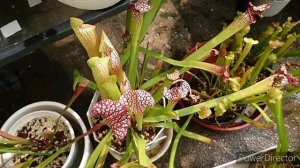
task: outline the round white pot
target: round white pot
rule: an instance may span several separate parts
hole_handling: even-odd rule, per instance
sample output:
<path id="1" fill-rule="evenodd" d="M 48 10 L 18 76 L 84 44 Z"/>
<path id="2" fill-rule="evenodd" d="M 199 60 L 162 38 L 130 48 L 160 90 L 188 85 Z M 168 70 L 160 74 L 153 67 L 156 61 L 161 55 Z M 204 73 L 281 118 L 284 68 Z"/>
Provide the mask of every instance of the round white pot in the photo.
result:
<path id="1" fill-rule="evenodd" d="M 70 6 L 81 9 L 92 10 L 103 9 L 112 6 L 120 1 L 121 0 L 57 0 L 59 1 Z"/>
<path id="2" fill-rule="evenodd" d="M 155 137 L 154 139 L 146 144 L 146 150 L 149 151 L 155 151 L 155 152 L 150 159 L 153 163 L 154 162 L 160 158 L 165 154 L 169 147 L 172 141 L 173 133 L 173 129 L 166 129 L 162 128 Z M 93 123 L 91 113 L 93 105 L 98 101 L 99 96 L 99 92 L 95 92 L 95 93 L 92 99 L 91 103 L 87 112 L 87 116 L 89 121 L 90 126 L 93 127 Z M 120 160 L 125 152 L 119 153 L 121 152 L 119 152 L 113 148 L 110 147 L 109 152 L 115 159 Z M 100 142 L 95 132 L 93 134 L 94 139 L 96 142 Z"/>
<path id="3" fill-rule="evenodd" d="M 27 115 L 32 116 L 31 112 L 32 113 L 44 111 L 51 111 L 55 113 L 55 115 L 59 115 L 58 111 L 59 112 L 61 112 L 65 107 L 66 106 L 62 104 L 57 102 L 47 101 L 40 101 L 42 102 L 38 102 L 31 104 L 30 104 L 22 108 L 13 114 L 4 124 L 0 130 L 9 131 L 12 126 L 19 120 L 25 116 Z M 75 167 L 84 168 L 92 151 L 92 147 L 88 136 L 86 136 L 83 140 L 83 142 L 78 142 L 73 152 L 70 151 L 69 158 L 71 154 L 72 155 L 74 156 L 69 162 L 65 164 L 64 168 L 71 168 Z M 79 115 L 73 110 L 69 108 L 64 116 L 63 116 L 68 123 L 70 124 L 66 124 L 72 127 L 73 133 L 80 132 L 79 135 L 80 134 L 87 131 L 86 127 L 83 122 Z M 1 159 L 0 162 L 4 163 Z M 72 144 L 71 151 L 73 146 Z"/>
<path id="4" fill-rule="evenodd" d="M 14 124 L 10 127 L 7 127 L 1 130 L 7 131 L 9 134 L 13 135 L 17 135 L 17 131 L 22 129 L 22 127 L 26 125 L 29 122 L 37 118 L 45 117 L 50 118 L 54 120 L 58 119 L 60 115 L 56 112 L 44 110 L 45 111 L 37 111 L 30 113 L 25 114 L 20 118 L 16 120 L 13 119 L 15 119 L 13 115 L 11 118 L 15 121 L 11 124 Z M 71 165 L 72 160 L 76 158 L 75 154 L 77 153 L 77 144 L 75 143 L 71 145 L 70 151 L 66 161 L 63 167 L 61 168 L 65 168 L 69 167 L 66 165 Z M 14 162 L 10 159 L 15 154 L 9 153 L 2 155 L 3 163 L 6 163 L 6 167 L 12 167 L 14 166 Z M 75 138 L 75 134 L 73 129 L 71 125 L 67 119 L 63 117 L 61 117 L 60 120 L 60 122 L 67 126 L 68 129 L 70 134 L 70 138 L 73 139 Z"/>

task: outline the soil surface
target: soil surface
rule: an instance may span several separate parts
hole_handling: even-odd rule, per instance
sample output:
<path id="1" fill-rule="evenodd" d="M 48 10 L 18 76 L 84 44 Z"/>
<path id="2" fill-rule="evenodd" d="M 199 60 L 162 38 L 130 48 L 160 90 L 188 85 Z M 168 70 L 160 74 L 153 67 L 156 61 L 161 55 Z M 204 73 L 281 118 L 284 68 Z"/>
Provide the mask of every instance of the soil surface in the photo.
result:
<path id="1" fill-rule="evenodd" d="M 59 149 L 64 146 L 67 142 L 71 140 L 71 136 L 67 126 L 64 123 L 60 122 L 57 125 L 57 118 L 49 117 L 43 117 L 39 118 L 35 118 L 24 125 L 21 129 L 17 131 L 17 136 L 29 140 L 35 144 L 29 147 L 25 148 L 33 151 L 55 153 Z M 59 168 L 63 166 L 68 157 L 69 151 L 66 151 L 62 153 L 45 167 L 49 168 Z M 13 159 L 15 164 L 20 164 L 26 162 L 30 156 L 26 154 L 16 154 Z M 36 166 L 48 157 L 43 156 L 41 157 L 37 157 L 37 160 L 31 163 L 30 167 L 34 167 Z"/>
<path id="2" fill-rule="evenodd" d="M 50 45 L 43 47 L 39 54 L 32 55 L 10 65 L 10 68 L 1 68 L 0 75 L 0 85 L 5 81 L 16 85 L 11 85 L 7 92 L 0 91 L 0 126 L 4 122 L 9 115 L 19 108 L 28 103 L 40 100 L 55 100 L 64 103 L 66 103 L 71 94 L 72 72 L 76 68 L 87 78 L 92 79 L 90 70 L 86 63 L 87 56 L 82 46 L 76 41 L 74 36 L 70 36 Z M 187 48 L 191 48 L 197 42 L 208 40 L 217 34 L 225 24 L 233 20 L 239 1 L 217 0 L 166 0 L 143 43 L 145 45 L 149 42 L 152 49 L 161 52 L 176 59 L 180 59 L 185 53 Z M 276 129 L 268 130 L 264 130 L 252 127 L 236 132 L 213 132 L 202 127 L 193 122 L 188 125 L 188 130 L 213 138 L 217 141 L 217 145 L 207 145 L 184 137 L 180 140 L 175 161 L 175 167 L 192 168 L 197 168 L 201 167 L 208 168 L 222 164 L 275 145 L 277 141 Z M 300 146 L 300 127 L 299 113 L 300 105 L 300 96 L 295 95 L 284 100 L 284 108 L 286 124 L 289 132 L 291 149 L 295 149 L 296 146 Z M 122 13 L 97 24 L 99 33 L 103 28 L 119 52 L 123 48 L 122 37 L 125 27 L 125 17 L 126 13 Z M 292 16 L 296 20 L 300 20 L 300 12 L 299 14 L 300 3 L 294 0 L 282 11 L 276 16 L 259 20 L 251 29 L 250 35 L 257 36 L 259 31 L 272 22 L 277 21 L 284 22 L 288 16 Z M 73 107 L 82 117 L 87 122 L 85 114 L 93 92 L 89 91 L 79 98 Z M 157 167 L 162 168 L 167 167 L 170 154 L 170 148 L 167 153 L 159 160 L 155 163 Z M 106 168 L 115 161 L 111 156 L 107 157 Z M 300 48 L 300 43 L 299 39 L 293 48 Z M 300 27 L 294 29 L 299 35 Z M 153 69 L 155 65 L 149 65 L 148 68 Z M 23 79 L 23 74 L 29 76 Z M 184 119 L 178 123 L 183 124 Z M 5 77 L 5 74 L 11 77 Z"/>

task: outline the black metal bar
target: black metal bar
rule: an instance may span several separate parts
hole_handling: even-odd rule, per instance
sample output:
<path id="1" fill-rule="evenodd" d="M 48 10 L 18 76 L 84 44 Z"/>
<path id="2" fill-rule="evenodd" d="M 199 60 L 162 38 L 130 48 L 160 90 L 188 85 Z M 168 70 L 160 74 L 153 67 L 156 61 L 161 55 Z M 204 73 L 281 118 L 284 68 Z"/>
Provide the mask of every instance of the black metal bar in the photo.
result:
<path id="1" fill-rule="evenodd" d="M 46 31 L 38 34 L 22 42 L 9 46 L 8 47 L 1 50 L 0 51 L 0 67 L 13 61 L 18 59 L 23 56 L 28 54 L 35 50 L 37 48 L 49 43 L 56 41 L 65 37 L 72 34 L 73 33 L 70 26 L 69 21 L 67 21 Z M 109 17 L 113 16 L 126 10 L 129 8 L 129 1 L 127 0 L 122 0 L 122 1 L 111 7 L 104 9 L 100 10 L 90 11 L 87 13 L 80 16 L 78 17 L 80 18 L 86 23 L 93 24 L 97 23 Z"/>

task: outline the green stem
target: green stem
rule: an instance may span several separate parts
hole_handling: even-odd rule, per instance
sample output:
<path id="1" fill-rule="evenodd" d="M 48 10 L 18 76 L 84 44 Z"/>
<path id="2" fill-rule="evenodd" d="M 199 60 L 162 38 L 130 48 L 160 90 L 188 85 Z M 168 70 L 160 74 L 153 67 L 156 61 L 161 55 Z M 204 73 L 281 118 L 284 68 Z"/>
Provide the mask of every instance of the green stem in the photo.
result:
<path id="1" fill-rule="evenodd" d="M 143 83 L 143 81 L 145 78 L 145 74 L 147 70 L 147 66 L 150 60 L 150 56 L 146 54 L 145 53 L 142 67 L 140 78 L 138 83 L 139 85 Z"/>
<path id="2" fill-rule="evenodd" d="M 23 138 L 11 135 L 6 132 L 5 132 L 1 130 L 0 131 L 0 137 L 3 137 L 7 139 L 17 141 L 26 143 L 30 143 L 31 142 Z"/>
<path id="3" fill-rule="evenodd" d="M 132 43 L 128 43 L 127 47 L 125 48 L 123 53 L 120 58 L 120 60 L 123 67 L 124 65 L 128 60 L 130 58 L 131 44 Z"/>
<path id="4" fill-rule="evenodd" d="M 251 49 L 250 57 L 252 58 L 256 57 L 256 56 L 262 48 L 262 47 L 266 45 L 269 40 L 271 35 L 273 34 L 275 29 L 273 28 L 275 27 L 269 26 L 258 36 L 258 39 L 259 43 L 253 47 L 252 51 Z"/>
<path id="5" fill-rule="evenodd" d="M 236 102 L 238 104 L 247 104 L 256 103 L 263 102 L 269 99 L 269 97 L 265 94 L 257 96 L 256 96 L 243 99 L 243 100 Z"/>
<path id="6" fill-rule="evenodd" d="M 216 65 L 223 66 L 224 66 L 225 58 L 225 57 L 227 54 L 227 49 L 230 44 L 231 44 L 231 40 L 229 39 L 228 39 L 224 41 L 220 44 L 219 50 L 219 54 L 216 61 Z"/>
<path id="7" fill-rule="evenodd" d="M 94 167 L 95 168 L 99 167 L 103 167 L 103 165 L 105 161 L 106 157 L 108 153 L 109 147 L 111 143 L 112 137 L 112 131 L 110 130 L 104 137 L 93 152 L 89 158 L 89 159 L 86 165 L 86 168 L 90 168 Z"/>
<path id="8" fill-rule="evenodd" d="M 152 71 L 150 75 L 150 79 L 154 77 L 159 75 L 161 70 L 161 67 L 154 67 L 156 68 Z"/>
<path id="9" fill-rule="evenodd" d="M 256 64 L 255 65 L 251 75 L 251 77 L 247 85 L 249 86 L 256 82 L 260 73 L 263 68 L 264 64 L 265 66 L 265 62 L 266 62 L 268 57 L 271 53 L 273 49 L 271 47 L 267 47 L 263 52 L 259 58 Z"/>
<path id="10" fill-rule="evenodd" d="M 295 69 L 291 71 L 291 73 L 294 77 L 299 76 L 300 76 L 300 69 Z"/>
<path id="11" fill-rule="evenodd" d="M 149 3 L 150 7 L 151 5 L 151 10 L 145 13 L 144 16 L 143 22 L 139 38 L 139 42 L 141 42 L 145 36 L 146 33 L 149 27 L 155 18 L 164 1 L 165 0 L 150 0 Z"/>
<path id="12" fill-rule="evenodd" d="M 161 86 L 157 89 L 153 95 L 153 97 L 155 101 L 156 104 L 158 102 L 162 99 L 163 95 L 163 91 L 165 87 L 168 88 L 172 85 L 172 82 L 169 80 L 165 79 L 162 86 Z"/>
<path id="13" fill-rule="evenodd" d="M 251 24 L 251 20 L 250 17 L 247 12 L 245 12 L 224 29 L 217 35 L 212 39 L 205 44 L 200 48 L 184 59 L 186 61 L 194 61 L 198 60 L 199 61 L 203 61 L 209 57 L 209 54 L 211 50 L 224 41 L 242 29 Z M 147 89 L 154 85 L 158 83 L 158 81 L 164 80 L 166 74 L 174 72 L 175 68 L 177 67 L 174 67 L 163 73 L 162 73 L 158 76 L 151 79 L 147 82 L 142 85 L 141 88 L 143 89 Z M 181 74 L 185 72 L 191 68 L 182 68 L 179 70 Z"/>
<path id="14" fill-rule="evenodd" d="M 261 122 L 257 121 L 255 121 L 251 119 L 243 114 L 235 112 L 233 112 L 233 113 L 245 122 L 246 122 L 255 126 L 259 128 L 265 129 L 269 129 L 274 127 L 274 125 L 272 124 L 265 124 Z"/>
<path id="15" fill-rule="evenodd" d="M 264 93 L 270 89 L 272 87 L 273 81 L 276 76 L 277 75 L 273 75 L 261 81 L 246 88 L 230 94 L 211 100 L 195 105 L 180 109 L 175 111 L 178 115 L 180 117 L 188 115 L 199 111 L 200 107 L 205 107 L 212 108 L 218 105 L 220 101 L 224 100 L 226 98 L 233 102 L 241 100 L 245 98 L 260 94 Z"/>
<path id="16" fill-rule="evenodd" d="M 132 89 L 135 89 L 136 87 L 137 71 L 138 66 L 137 49 L 138 46 L 136 42 L 134 42 L 131 44 L 131 48 L 129 61 L 128 78 L 130 82 Z"/>
<path id="17" fill-rule="evenodd" d="M 265 42 L 265 39 L 274 33 L 274 27 L 270 26 L 269 26 L 261 33 L 260 34 L 258 38 L 259 44 L 263 42 L 264 40 Z M 256 48 L 255 46 L 254 48 Z"/>
<path id="18" fill-rule="evenodd" d="M 278 36 L 281 31 L 282 33 L 282 28 L 281 27 L 277 27 L 277 28 L 271 36 L 269 40 L 266 42 L 272 41 L 270 40 L 275 40 Z"/>
<path id="19" fill-rule="evenodd" d="M 185 130 L 184 129 L 182 135 L 186 137 L 200 141 L 207 144 L 215 144 L 216 142 L 215 140 L 198 134 Z M 178 123 L 172 122 L 159 122 L 155 123 L 147 123 L 143 125 L 146 127 L 154 127 L 165 128 L 169 128 L 173 129 L 177 132 L 179 132 L 181 128 L 176 124 Z"/>
<path id="20" fill-rule="evenodd" d="M 232 76 L 235 71 L 240 65 L 244 59 L 250 51 L 253 45 L 254 44 L 247 43 L 246 44 L 237 61 L 233 67 L 230 71 L 230 73 Z"/>
<path id="21" fill-rule="evenodd" d="M 299 20 L 295 22 L 291 22 L 291 19 L 287 18 L 289 19 L 283 24 L 283 29 L 278 36 L 281 37 L 288 33 L 292 28 L 293 30 L 293 27 L 297 26 L 300 22 L 300 20 Z"/>
<path id="22" fill-rule="evenodd" d="M 59 149 L 53 154 L 37 166 L 36 168 L 44 168 L 46 166 L 62 153 L 69 148 L 70 148 L 71 145 L 81 139 L 88 135 L 89 135 L 102 127 L 105 123 L 103 121 L 93 126 L 91 129 L 84 133 L 78 136 L 74 139 L 68 142 L 66 145 Z"/>
<path id="23" fill-rule="evenodd" d="M 240 88 L 244 88 L 243 87 L 246 83 L 248 79 L 249 79 L 251 74 L 253 70 L 253 67 L 250 67 L 243 75 L 241 79 L 240 86 Z"/>
<path id="24" fill-rule="evenodd" d="M 288 50 L 293 43 L 295 40 L 296 42 L 297 36 L 297 35 L 298 34 L 294 33 L 289 36 L 288 37 L 286 41 L 283 46 L 282 45 L 276 53 L 274 53 L 278 56 L 277 57 L 279 61 L 281 57 L 282 58 L 285 53 L 287 53 Z"/>
<path id="25" fill-rule="evenodd" d="M 67 112 L 67 111 L 78 97 L 86 88 L 90 82 L 89 80 L 85 79 L 81 81 L 76 87 L 72 94 L 71 98 L 67 104 L 64 108 L 60 113 L 60 116 L 57 118 L 56 123 L 54 128 L 54 132 L 53 135 L 55 135 L 57 131 L 58 127 L 57 127 L 59 124 L 59 122 L 62 116 L 64 116 Z M 51 137 L 51 142 L 53 142 L 54 144 L 53 138 L 54 140 L 54 136 Z"/>
<path id="26" fill-rule="evenodd" d="M 219 75 L 217 76 L 224 74 L 225 68 L 217 65 L 205 62 L 197 61 L 180 61 L 174 60 L 163 55 L 155 52 L 153 52 L 145 48 L 141 47 L 140 46 L 139 50 L 144 53 L 150 55 L 155 58 L 162 60 L 172 65 L 187 68 L 194 68 L 204 70 L 216 75 Z"/>
<path id="27" fill-rule="evenodd" d="M 170 101 L 168 101 L 168 103 L 166 107 L 167 112 L 168 111 L 172 111 L 172 110 L 175 106 L 177 104 Z"/>
<path id="28" fill-rule="evenodd" d="M 295 49 L 297 50 L 289 51 L 288 51 L 284 54 L 282 55 L 285 57 L 299 57 L 300 55 L 300 49 Z"/>
<path id="29" fill-rule="evenodd" d="M 274 103 L 272 103 L 268 104 L 268 107 L 271 112 L 273 112 L 274 115 L 276 120 L 277 130 L 279 138 L 279 148 L 280 148 L 278 152 L 278 156 L 285 156 L 288 151 L 289 146 L 288 139 L 288 134 L 284 123 L 284 119 L 282 109 L 282 104 L 281 100 L 279 100 Z"/>
<path id="30" fill-rule="evenodd" d="M 265 120 L 266 120 L 268 124 L 273 125 L 274 125 L 274 123 L 270 118 L 265 112 L 262 108 L 255 103 L 251 103 L 251 105 L 255 107 L 262 115 Z"/>
<path id="31" fill-rule="evenodd" d="M 174 168 L 174 165 L 176 153 L 179 141 L 181 137 L 183 132 L 186 128 L 188 125 L 190 121 L 193 116 L 193 114 L 191 114 L 186 121 L 182 127 L 177 134 L 173 142 L 173 143 L 170 156 L 169 164 L 169 168 Z"/>
<path id="32" fill-rule="evenodd" d="M 296 94 L 300 92 L 300 87 L 296 88 L 293 90 L 284 94 L 283 97 L 288 97 L 294 94 Z"/>
<path id="33" fill-rule="evenodd" d="M 283 28 L 279 27 L 271 34 L 272 35 L 264 39 L 265 40 L 261 42 L 260 40 L 259 43 L 255 46 L 251 52 L 252 56 L 254 57 L 258 54 L 267 46 L 268 46 L 270 40 L 275 40 L 278 35 L 282 30 L 282 29 Z"/>
<path id="34" fill-rule="evenodd" d="M 119 164 L 123 166 L 124 165 L 128 162 L 133 152 L 133 143 L 130 139 L 126 139 L 126 142 L 130 142 L 126 145 L 126 150 L 124 155 L 122 157 L 118 162 Z M 127 137 L 129 137 L 128 135 Z"/>
<path id="35" fill-rule="evenodd" d="M 0 153 L 13 153 L 22 154 L 37 155 L 50 155 L 50 153 L 38 152 L 28 151 L 16 149 L 0 149 Z"/>
<path id="36" fill-rule="evenodd" d="M 244 35 L 245 34 L 240 32 L 235 34 L 235 39 L 233 44 L 230 50 L 230 51 L 234 51 L 238 50 L 238 47 L 239 49 L 242 45 Z"/>

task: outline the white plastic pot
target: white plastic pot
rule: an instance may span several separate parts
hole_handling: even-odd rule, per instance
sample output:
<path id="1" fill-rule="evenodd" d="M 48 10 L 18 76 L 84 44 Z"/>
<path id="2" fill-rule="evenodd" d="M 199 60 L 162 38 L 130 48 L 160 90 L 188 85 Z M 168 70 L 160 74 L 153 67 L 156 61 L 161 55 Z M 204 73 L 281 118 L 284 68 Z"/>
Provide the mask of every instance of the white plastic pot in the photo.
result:
<path id="1" fill-rule="evenodd" d="M 81 9 L 92 10 L 103 9 L 112 6 L 120 1 L 121 0 L 58 0 L 58 1 L 70 6 Z"/>
<path id="2" fill-rule="evenodd" d="M 275 15 L 279 13 L 290 1 L 291 0 L 253 0 L 253 4 L 257 6 L 260 5 L 267 3 L 270 3 L 270 8 L 266 10 L 263 14 L 264 17 L 270 17 Z"/>
<path id="3" fill-rule="evenodd" d="M 23 119 L 31 118 L 34 116 L 42 115 L 38 113 L 45 113 L 45 115 L 52 115 L 53 112 L 55 116 L 59 116 L 59 112 L 63 111 L 66 105 L 57 102 L 47 101 L 35 102 L 37 103 L 30 104 L 22 108 L 13 114 L 4 124 L 1 129 L 5 131 L 14 131 L 13 127 L 17 127 L 23 123 L 24 123 Z M 79 141 L 75 147 L 72 145 L 70 153 L 66 163 L 65 162 L 64 168 L 74 168 L 72 167 L 84 168 L 92 151 L 92 148 L 90 140 L 88 136 L 83 139 L 83 143 Z M 73 110 L 69 108 L 66 113 L 61 120 L 67 121 L 67 125 L 72 127 L 74 137 L 74 131 L 80 134 L 87 131 L 86 127 L 83 122 L 79 115 Z M 0 159 L 0 164 L 3 163 L 3 158 Z M 69 157 L 73 157 L 70 160 Z M 72 152 L 72 147 L 74 149 Z"/>
<path id="4" fill-rule="evenodd" d="M 54 120 L 59 118 L 60 115 L 56 112 L 44 110 L 45 111 L 37 111 L 30 113 L 25 114 L 20 118 L 16 120 L 14 120 L 14 116 L 10 117 L 15 121 L 13 121 L 12 126 L 4 128 L 4 129 L 1 130 L 7 131 L 9 134 L 13 135 L 17 135 L 17 131 L 22 129 L 22 127 L 26 125 L 29 122 L 33 120 L 38 118 L 45 117 L 50 118 Z M 75 154 L 77 153 L 77 144 L 75 143 L 71 145 L 70 151 L 66 161 L 63 167 L 61 168 L 65 168 L 69 167 L 66 165 L 71 165 L 72 160 L 76 158 Z M 5 166 L 9 168 L 14 166 L 14 162 L 9 158 L 13 157 L 14 154 L 10 153 L 5 153 L 7 154 L 3 154 L 1 158 L 3 163 L 7 163 L 6 164 Z M 62 117 L 60 118 L 60 122 L 65 124 L 67 127 L 69 131 L 71 138 L 72 139 L 76 138 L 75 137 L 74 131 L 71 125 L 66 118 Z"/>
<path id="5" fill-rule="evenodd" d="M 173 129 L 166 129 L 162 128 L 154 138 L 154 139 L 146 144 L 146 150 L 156 151 L 155 152 L 151 158 L 150 158 L 152 162 L 154 162 L 160 158 L 165 154 L 169 147 L 172 141 L 173 133 Z M 98 100 L 99 96 L 99 92 L 95 92 L 95 93 L 92 99 L 91 103 L 87 112 L 87 116 L 91 127 L 93 127 L 93 123 L 91 113 L 92 109 L 94 105 Z M 110 147 L 109 152 L 115 159 L 120 160 L 125 152 L 119 153 L 121 152 L 119 152 L 113 148 Z M 93 135 L 94 139 L 96 142 L 100 142 L 98 138 L 97 139 L 97 135 L 94 131 Z"/>

